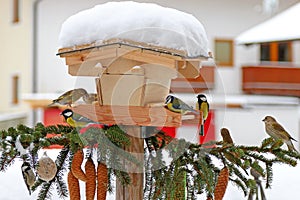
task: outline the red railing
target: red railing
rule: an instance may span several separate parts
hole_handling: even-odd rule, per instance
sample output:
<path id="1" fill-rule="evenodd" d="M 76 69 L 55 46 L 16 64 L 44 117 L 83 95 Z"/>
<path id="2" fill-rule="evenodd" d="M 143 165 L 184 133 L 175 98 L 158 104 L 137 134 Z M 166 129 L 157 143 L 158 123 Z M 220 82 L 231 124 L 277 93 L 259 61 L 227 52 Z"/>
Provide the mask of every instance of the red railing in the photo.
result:
<path id="1" fill-rule="evenodd" d="M 203 91 L 213 89 L 214 87 L 214 77 L 215 71 L 214 73 L 215 67 L 213 66 L 202 66 L 200 70 L 200 75 L 196 78 L 186 78 L 188 79 L 183 78 L 179 78 L 172 80 L 171 85 L 171 90 L 172 92 L 193 93 L 199 93 Z"/>
<path id="2" fill-rule="evenodd" d="M 242 66 L 242 88 L 245 93 L 250 94 L 265 94 L 271 95 L 294 96 L 300 96 L 300 68 L 287 66 Z"/>

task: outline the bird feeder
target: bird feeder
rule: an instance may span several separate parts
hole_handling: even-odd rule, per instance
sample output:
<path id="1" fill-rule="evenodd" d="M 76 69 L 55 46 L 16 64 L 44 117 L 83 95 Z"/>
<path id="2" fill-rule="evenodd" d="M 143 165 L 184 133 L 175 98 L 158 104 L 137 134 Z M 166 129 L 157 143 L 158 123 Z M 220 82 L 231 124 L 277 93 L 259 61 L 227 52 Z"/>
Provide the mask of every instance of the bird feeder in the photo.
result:
<path id="1" fill-rule="evenodd" d="M 94 78 L 97 90 L 98 100 L 97 104 L 79 105 L 73 108 L 74 112 L 78 113 L 94 121 L 98 121 L 105 124 L 112 124 L 125 125 L 124 128 L 131 141 L 131 146 L 125 147 L 126 151 L 135 153 L 137 159 L 143 162 L 144 156 L 144 143 L 142 127 L 148 126 L 163 127 L 181 127 L 181 114 L 172 112 L 164 107 L 165 98 L 170 93 L 171 80 L 177 78 L 194 78 L 198 76 L 202 60 L 206 60 L 209 54 L 207 50 L 208 43 L 205 31 L 201 23 L 193 16 L 174 9 L 166 8 L 153 4 L 130 2 L 109 2 L 77 14 L 66 20 L 62 27 L 60 38 L 63 48 L 59 49 L 58 55 L 65 59 L 69 74 L 73 76 L 89 76 Z M 136 169 L 132 165 L 123 167 L 129 172 L 132 182 L 129 186 L 124 187 L 117 181 L 116 199 L 143 199 L 143 172 Z"/>
<path id="2" fill-rule="evenodd" d="M 75 111 L 93 120 L 108 124 L 115 124 L 145 126 L 158 126 L 179 127 L 181 124 L 181 115 L 176 113 L 171 112 L 163 107 L 165 98 L 169 93 L 172 79 L 179 78 L 194 78 L 199 76 L 200 62 L 206 58 L 201 57 L 195 58 L 188 58 L 186 52 L 149 45 L 132 41 L 115 39 L 104 42 L 105 44 L 98 45 L 95 43 L 87 45 L 59 49 L 59 56 L 65 58 L 69 74 L 73 76 L 88 76 L 95 77 L 98 99 L 98 104 L 90 105 L 81 105 L 74 108 Z"/>

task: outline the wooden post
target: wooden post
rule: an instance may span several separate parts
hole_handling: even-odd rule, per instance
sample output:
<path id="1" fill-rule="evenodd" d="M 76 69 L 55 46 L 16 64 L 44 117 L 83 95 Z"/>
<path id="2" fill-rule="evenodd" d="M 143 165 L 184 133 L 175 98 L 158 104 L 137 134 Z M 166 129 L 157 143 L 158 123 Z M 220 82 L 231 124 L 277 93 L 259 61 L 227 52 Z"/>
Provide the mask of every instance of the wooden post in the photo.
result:
<path id="1" fill-rule="evenodd" d="M 117 180 L 116 195 L 116 200 L 142 200 L 143 198 L 143 173 L 141 169 L 137 168 L 133 165 L 129 165 L 123 170 L 127 170 L 131 179 L 131 183 L 127 186 L 122 186 L 120 182 L 118 181 Z M 142 128 L 137 126 L 126 126 L 125 128 L 127 133 L 129 136 L 131 141 L 131 145 L 129 147 L 125 148 L 126 151 L 134 153 L 139 161 L 143 164 L 144 154 L 144 140 L 142 137 Z"/>

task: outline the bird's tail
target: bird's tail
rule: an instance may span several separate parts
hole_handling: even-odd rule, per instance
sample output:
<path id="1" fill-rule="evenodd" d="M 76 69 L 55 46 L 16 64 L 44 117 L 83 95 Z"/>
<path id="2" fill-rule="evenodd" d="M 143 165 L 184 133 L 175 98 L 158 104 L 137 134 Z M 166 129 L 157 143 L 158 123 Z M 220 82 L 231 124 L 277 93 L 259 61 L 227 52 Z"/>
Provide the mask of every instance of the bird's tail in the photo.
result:
<path id="1" fill-rule="evenodd" d="M 190 112 L 191 112 L 195 114 L 196 115 L 200 115 L 199 111 L 192 108 L 187 111 Z"/>
<path id="2" fill-rule="evenodd" d="M 290 140 L 286 143 L 289 150 L 290 151 L 294 151 L 298 153 L 299 153 L 295 148 L 291 140 Z"/>
<path id="3" fill-rule="evenodd" d="M 47 106 L 50 107 L 51 107 L 55 105 L 56 103 L 54 100 L 52 103 Z"/>
<path id="4" fill-rule="evenodd" d="M 204 136 L 204 124 L 201 124 L 200 127 L 199 135 L 202 136 Z"/>
<path id="5" fill-rule="evenodd" d="M 296 141 L 297 143 L 297 140 L 291 137 L 290 138 L 290 139 Z"/>

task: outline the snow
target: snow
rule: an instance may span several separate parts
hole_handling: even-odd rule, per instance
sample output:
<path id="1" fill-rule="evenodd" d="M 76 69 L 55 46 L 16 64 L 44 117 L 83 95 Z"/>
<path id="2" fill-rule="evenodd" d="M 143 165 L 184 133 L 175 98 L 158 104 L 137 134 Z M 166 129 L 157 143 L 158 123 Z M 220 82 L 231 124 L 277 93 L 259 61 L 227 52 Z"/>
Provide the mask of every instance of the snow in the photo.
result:
<path id="1" fill-rule="evenodd" d="M 27 152 L 27 151 L 22 145 L 20 141 L 20 134 L 16 139 L 15 146 L 17 150 L 20 154 L 20 156 L 22 156 L 26 154 Z"/>
<path id="2" fill-rule="evenodd" d="M 245 44 L 258 43 L 276 41 L 280 41 L 295 40 L 300 39 L 300 26 L 298 25 L 300 16 L 300 2 L 292 7 L 282 12 L 270 19 L 248 30 L 241 34 L 235 39 L 238 44 Z"/>
<path id="3" fill-rule="evenodd" d="M 186 51 L 187 55 L 191 57 L 203 56 L 208 58 L 208 41 L 205 30 L 202 24 L 192 15 L 175 9 L 163 7 L 156 4 L 148 3 L 140 3 L 129 1 L 123 2 L 110 2 L 98 5 L 90 9 L 82 11 L 70 17 L 63 23 L 59 37 L 59 41 L 62 48 L 67 47 L 72 47 L 78 45 L 89 44 L 95 42 L 99 45 L 108 40 L 112 39 L 131 40 L 137 42 L 173 49 Z"/>

